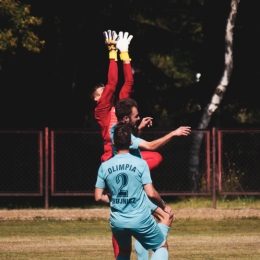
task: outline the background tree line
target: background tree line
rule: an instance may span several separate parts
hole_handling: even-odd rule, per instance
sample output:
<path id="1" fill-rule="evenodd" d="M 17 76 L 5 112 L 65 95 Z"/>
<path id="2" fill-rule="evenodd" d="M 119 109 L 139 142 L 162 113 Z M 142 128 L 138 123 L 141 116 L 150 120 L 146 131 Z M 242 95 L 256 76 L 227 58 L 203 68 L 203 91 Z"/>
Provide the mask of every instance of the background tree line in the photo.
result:
<path id="1" fill-rule="evenodd" d="M 84 0 L 64 1 L 60 0 L 46 1 L 28 1 L 0 0 L 0 116 L 1 128 L 36 128 L 48 126 L 55 128 L 90 128 L 97 127 L 93 115 L 93 107 L 89 99 L 89 93 L 93 86 L 100 82 L 106 83 L 107 76 L 108 56 L 102 33 L 105 30 L 127 31 L 134 36 L 130 48 L 135 80 L 133 97 L 139 104 L 141 116 L 154 116 L 154 127 L 177 127 L 185 124 L 196 128 L 204 107 L 208 104 L 223 73 L 225 48 L 225 32 L 231 1 L 223 0 L 165 0 L 157 1 L 139 0 L 109 1 L 101 0 L 90 3 Z M 228 88 L 221 104 L 212 118 L 209 126 L 228 127 L 259 127 L 260 119 L 259 105 L 257 91 L 259 64 L 258 65 L 259 50 L 258 45 L 259 17 L 255 8 L 256 0 L 240 0 L 234 30 L 233 70 Z M 121 65 L 119 61 L 119 89 L 123 82 Z M 196 81 L 197 72 L 201 73 L 200 81 Z"/>

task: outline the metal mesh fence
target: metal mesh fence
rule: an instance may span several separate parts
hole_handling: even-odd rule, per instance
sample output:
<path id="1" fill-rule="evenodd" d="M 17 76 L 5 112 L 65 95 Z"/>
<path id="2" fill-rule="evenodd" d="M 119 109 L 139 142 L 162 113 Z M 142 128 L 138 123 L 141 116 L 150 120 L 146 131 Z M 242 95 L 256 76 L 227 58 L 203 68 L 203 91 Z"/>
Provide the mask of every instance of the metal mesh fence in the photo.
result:
<path id="1" fill-rule="evenodd" d="M 0 131 L 0 195 L 42 195 L 42 172 L 43 168 L 42 157 L 42 132 L 36 131 L 37 132 L 19 131 Z"/>
<path id="2" fill-rule="evenodd" d="M 84 195 L 84 193 L 89 193 L 93 194 L 95 185 L 98 168 L 100 165 L 100 158 L 103 152 L 103 146 L 100 132 L 72 131 L 68 132 L 62 131 L 51 131 L 51 155 L 52 159 L 51 161 L 52 191 L 52 195 Z"/>
<path id="3" fill-rule="evenodd" d="M 103 152 L 103 142 L 99 131 L 71 130 L 56 130 L 51 131 L 47 129 L 44 136 L 43 131 L 0 131 L 0 196 L 38 196 L 43 195 L 43 169 L 45 169 L 45 201 L 48 201 L 48 183 L 51 183 L 51 196 L 85 196 L 93 196 L 97 173 L 100 163 L 100 158 Z M 217 130 L 217 138 L 207 130 L 193 130 L 190 136 L 175 137 L 164 146 L 157 151 L 163 156 L 162 164 L 151 172 L 154 185 L 161 195 L 209 195 L 217 190 L 219 194 L 241 195 L 245 194 L 260 195 L 260 163 L 259 159 L 260 153 L 260 130 L 229 130 Z M 149 129 L 142 132 L 142 138 L 148 141 L 158 139 L 170 131 Z M 195 172 L 191 173 L 190 167 L 191 151 L 197 151 Z M 190 181 L 196 172 L 196 190 L 192 189 Z M 198 136 L 202 137 L 198 146 L 194 150 L 194 141 Z M 217 151 L 216 160 L 212 163 L 211 154 L 215 155 Z M 43 156 L 43 143 L 45 137 L 45 156 Z M 211 182 L 217 180 L 217 186 L 212 186 Z M 211 139 L 216 141 L 209 144 Z M 212 178 L 215 173 L 217 178 Z"/>
<path id="4" fill-rule="evenodd" d="M 100 157 L 103 152 L 102 140 L 99 132 L 91 132 L 73 131 L 69 132 L 57 131 L 52 131 L 51 135 L 52 143 L 51 153 L 52 159 L 51 165 L 52 187 L 52 195 L 76 195 L 93 194 L 98 169 L 100 165 Z M 172 194 L 178 192 L 185 192 L 189 191 L 189 173 L 188 169 L 189 163 L 189 154 L 191 147 L 192 137 L 197 132 L 193 132 L 189 137 L 178 137 L 174 138 L 162 148 L 159 151 L 163 157 L 163 163 L 157 168 L 153 170 L 152 177 L 154 185 L 159 192 L 163 193 Z M 206 137 L 204 138 L 201 145 L 201 149 L 199 153 L 200 164 L 199 165 L 199 179 L 201 184 L 199 192 L 206 192 L 207 169 Z M 142 138 L 148 141 L 154 140 L 161 137 L 169 132 L 163 131 L 150 131 L 142 133 Z"/>
<path id="5" fill-rule="evenodd" d="M 195 136 L 199 131 L 192 131 L 192 134 L 189 136 L 180 136 L 172 138 L 172 140 L 164 146 L 158 150 L 163 157 L 163 161 L 159 167 L 155 169 L 151 172 L 152 177 L 154 186 L 160 193 L 169 194 L 180 193 L 184 193 L 191 192 L 190 185 L 191 187 L 191 178 L 189 168 L 191 146 Z M 199 164 L 197 169 L 199 174 L 197 177 L 199 181 L 199 190 L 197 190 L 198 193 L 207 191 L 207 187 L 206 183 L 207 179 L 207 156 L 210 154 L 207 151 L 207 142 L 206 135 L 207 131 L 201 132 L 204 135 L 201 144 L 201 148 L 198 154 Z M 169 131 L 152 131 L 150 132 L 145 132 L 142 134 L 142 138 L 148 141 L 151 141 L 159 138 L 167 134 Z"/>
<path id="6" fill-rule="evenodd" d="M 218 150 L 219 158 L 219 192 L 231 192 L 235 193 L 254 192 L 259 192 L 260 190 L 259 186 L 260 182 L 260 131 L 254 130 L 219 130 L 218 134 L 219 144 L 219 152 Z"/>

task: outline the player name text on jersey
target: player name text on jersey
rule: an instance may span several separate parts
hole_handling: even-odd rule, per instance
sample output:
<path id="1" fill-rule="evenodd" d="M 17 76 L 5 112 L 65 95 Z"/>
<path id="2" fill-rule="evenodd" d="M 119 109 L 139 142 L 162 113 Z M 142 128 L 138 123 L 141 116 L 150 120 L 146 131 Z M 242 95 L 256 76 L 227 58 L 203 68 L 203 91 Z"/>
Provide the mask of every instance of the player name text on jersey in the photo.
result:
<path id="1" fill-rule="evenodd" d="M 136 167 L 131 166 L 133 165 L 127 164 L 120 164 L 118 165 L 113 166 L 110 168 L 108 168 L 108 173 L 110 174 L 117 171 L 122 171 L 122 170 L 126 171 L 126 170 L 135 172 L 136 171 Z"/>

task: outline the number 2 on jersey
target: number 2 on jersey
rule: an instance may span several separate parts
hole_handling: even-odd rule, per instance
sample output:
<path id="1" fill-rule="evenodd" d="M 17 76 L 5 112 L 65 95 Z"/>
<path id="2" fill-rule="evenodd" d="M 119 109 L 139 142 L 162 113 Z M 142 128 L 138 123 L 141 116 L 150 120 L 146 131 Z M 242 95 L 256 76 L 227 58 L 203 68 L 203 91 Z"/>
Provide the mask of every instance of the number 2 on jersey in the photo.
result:
<path id="1" fill-rule="evenodd" d="M 121 181 L 121 185 L 119 189 L 119 191 L 117 196 L 120 197 L 127 197 L 128 195 L 128 190 L 123 190 L 123 189 L 128 183 L 128 177 L 125 173 L 121 173 L 116 176 L 116 180 L 117 184 Z"/>

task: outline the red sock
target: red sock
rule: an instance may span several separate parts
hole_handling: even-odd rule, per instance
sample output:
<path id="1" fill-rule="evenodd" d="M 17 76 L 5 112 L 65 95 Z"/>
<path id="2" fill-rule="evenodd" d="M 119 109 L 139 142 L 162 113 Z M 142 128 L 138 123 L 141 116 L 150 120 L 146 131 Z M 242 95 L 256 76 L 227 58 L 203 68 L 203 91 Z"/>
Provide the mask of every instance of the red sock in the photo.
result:
<path id="1" fill-rule="evenodd" d="M 119 247 L 117 242 L 115 238 L 114 237 L 113 235 L 112 237 L 112 241 L 114 252 L 115 259 L 116 259 L 119 253 Z"/>
<path id="2" fill-rule="evenodd" d="M 141 151 L 142 158 L 146 161 L 150 170 L 150 171 L 154 169 L 160 165 L 162 161 L 162 156 L 158 152 L 148 151 Z"/>

